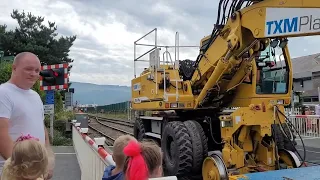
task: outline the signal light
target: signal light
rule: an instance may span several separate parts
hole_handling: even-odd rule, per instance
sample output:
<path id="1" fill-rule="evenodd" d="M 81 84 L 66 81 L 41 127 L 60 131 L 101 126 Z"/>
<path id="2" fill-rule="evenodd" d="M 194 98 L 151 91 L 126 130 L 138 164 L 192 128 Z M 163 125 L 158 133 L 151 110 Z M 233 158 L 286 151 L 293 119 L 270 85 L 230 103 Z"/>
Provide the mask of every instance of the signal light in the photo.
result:
<path id="1" fill-rule="evenodd" d="M 57 69 L 50 69 L 44 70 L 40 72 L 40 76 L 44 77 L 43 78 L 43 86 L 48 86 L 63 85 L 64 83 L 64 68 L 61 68 Z"/>
<path id="2" fill-rule="evenodd" d="M 54 65 L 46 65 L 41 67 L 40 76 L 40 89 L 43 90 L 63 89 L 67 89 L 68 87 L 68 64 L 58 64 Z"/>

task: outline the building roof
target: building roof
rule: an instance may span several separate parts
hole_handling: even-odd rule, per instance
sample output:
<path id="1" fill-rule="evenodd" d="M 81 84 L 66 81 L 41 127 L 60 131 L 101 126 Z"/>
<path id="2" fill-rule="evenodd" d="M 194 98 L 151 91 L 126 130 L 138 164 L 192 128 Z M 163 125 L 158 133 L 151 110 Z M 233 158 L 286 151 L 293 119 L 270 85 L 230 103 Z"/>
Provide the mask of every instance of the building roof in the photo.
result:
<path id="1" fill-rule="evenodd" d="M 320 71 L 320 53 L 315 53 L 317 54 L 313 54 L 305 56 L 294 58 L 290 59 L 292 60 L 292 65 L 294 75 L 295 74 L 309 72 L 315 72 Z"/>
<path id="2" fill-rule="evenodd" d="M 315 53 L 317 54 L 313 54 L 305 56 L 294 58 L 290 59 L 292 60 L 292 65 L 294 77 L 301 77 L 312 76 L 312 73 L 315 72 L 320 72 L 320 53 Z M 305 96 L 313 96 L 317 97 L 318 95 L 318 91 L 317 89 L 313 89 L 311 90 L 307 90 L 302 94 L 303 98 Z"/>

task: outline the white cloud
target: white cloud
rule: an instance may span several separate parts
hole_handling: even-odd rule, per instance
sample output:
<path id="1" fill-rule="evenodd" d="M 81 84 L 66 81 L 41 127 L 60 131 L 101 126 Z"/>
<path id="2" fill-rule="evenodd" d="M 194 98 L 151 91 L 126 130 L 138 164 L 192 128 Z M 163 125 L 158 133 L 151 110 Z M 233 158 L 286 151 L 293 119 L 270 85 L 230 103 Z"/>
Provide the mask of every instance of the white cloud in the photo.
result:
<path id="1" fill-rule="evenodd" d="M 18 9 L 19 11 L 32 12 L 32 14 L 45 17 L 45 22 L 50 21 L 54 21 L 58 27 L 58 32 L 63 35 L 77 35 L 77 38 L 71 50 L 70 55 L 75 60 L 73 64 L 70 80 L 74 81 L 89 82 L 99 84 L 110 84 L 129 85 L 133 75 L 133 42 L 154 28 L 158 27 L 158 45 L 168 45 L 173 46 L 175 42 L 175 32 L 180 31 L 180 45 L 194 45 L 198 46 L 201 38 L 211 33 L 211 31 L 216 19 L 217 10 L 217 2 L 206 0 L 200 4 L 190 0 L 180 1 L 172 1 L 164 0 L 155 2 L 139 0 L 123 1 L 109 1 L 97 0 L 93 1 L 77 0 L 50 0 L 3 0 L 0 9 L 0 23 L 13 27 L 18 24 L 9 16 L 13 9 Z M 319 37 L 310 37 L 306 38 L 296 38 L 290 41 L 291 56 L 295 57 L 319 52 L 318 45 Z M 190 59 L 195 60 L 198 52 L 198 48 L 180 48 L 180 59 Z M 139 42 L 142 43 L 154 44 L 153 33 L 146 40 Z M 138 47 L 138 56 L 152 47 Z M 138 74 L 144 67 L 148 66 L 148 63 L 138 63 Z M 174 59 L 174 48 L 169 48 L 173 61 Z M 161 60 L 164 49 L 162 47 Z M 148 60 L 148 56 L 142 58 Z"/>

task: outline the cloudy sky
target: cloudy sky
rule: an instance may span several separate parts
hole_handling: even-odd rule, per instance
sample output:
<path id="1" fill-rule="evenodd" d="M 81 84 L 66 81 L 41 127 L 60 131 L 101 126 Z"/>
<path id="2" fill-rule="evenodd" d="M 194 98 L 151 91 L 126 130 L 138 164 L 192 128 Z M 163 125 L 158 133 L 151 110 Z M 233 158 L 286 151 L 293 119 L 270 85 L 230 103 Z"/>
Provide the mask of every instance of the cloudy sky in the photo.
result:
<path id="1" fill-rule="evenodd" d="M 58 32 L 62 35 L 78 35 L 74 45 L 71 49 L 70 55 L 74 60 L 70 81 L 86 82 L 98 84 L 107 84 L 130 85 L 130 82 L 133 77 L 133 63 L 134 53 L 133 42 L 154 28 L 158 28 L 158 44 L 174 46 L 175 40 L 175 32 L 178 31 L 180 36 L 180 45 L 186 45 L 197 46 L 201 38 L 211 33 L 214 24 L 216 20 L 217 6 L 218 1 L 206 0 L 202 0 L 197 2 L 190 0 L 163 0 L 159 1 L 149 0 L 119 0 L 115 1 L 107 0 L 94 0 L 90 1 L 84 0 L 2 0 L 0 8 L 0 24 L 6 24 L 12 28 L 18 24 L 9 16 L 13 9 L 17 9 L 20 11 L 31 12 L 35 15 L 40 16 L 44 16 L 46 20 L 55 21 L 58 27 Z M 309 37 L 307 38 L 297 38 L 290 40 L 291 57 L 296 57 L 320 52 L 319 50 L 320 37 Z M 199 50 L 195 47 L 180 49 L 180 59 L 195 59 Z M 146 41 L 140 43 L 154 44 L 154 33 L 148 36 Z M 137 50 L 139 51 L 138 56 L 152 47 L 143 47 L 139 46 Z M 140 68 L 136 71 L 140 73 L 142 67 L 147 67 L 149 63 L 143 62 L 137 64 Z M 170 48 L 172 60 L 175 58 L 174 49 Z"/>

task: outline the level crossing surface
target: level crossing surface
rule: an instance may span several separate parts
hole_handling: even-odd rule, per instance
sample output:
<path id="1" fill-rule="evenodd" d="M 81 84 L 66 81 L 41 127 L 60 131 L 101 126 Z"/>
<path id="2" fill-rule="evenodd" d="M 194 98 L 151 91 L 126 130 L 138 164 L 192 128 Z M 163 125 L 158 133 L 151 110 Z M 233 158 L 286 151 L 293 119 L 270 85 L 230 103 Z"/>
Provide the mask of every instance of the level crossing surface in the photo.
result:
<path id="1" fill-rule="evenodd" d="M 52 146 L 53 150 L 56 156 L 56 163 L 52 180 L 66 180 L 64 179 L 73 180 L 80 180 L 81 178 L 81 173 L 76 154 L 73 146 Z M 320 164 L 320 138 L 316 137 L 318 138 L 304 138 L 303 141 L 306 147 L 306 159 L 307 163 L 309 166 L 313 166 L 319 164 Z M 303 147 L 301 141 L 302 140 L 297 140 L 297 148 L 301 156 L 303 156 Z M 286 173 L 290 174 L 295 173 L 299 176 L 300 171 L 292 171 L 292 172 L 288 170 Z M 112 147 L 106 147 L 106 151 L 110 152 L 112 151 Z M 250 175 L 251 179 L 254 179 L 255 176 L 260 177 L 262 176 L 252 175 Z M 312 168 L 307 172 L 312 172 Z M 277 173 L 275 173 L 276 177 Z"/>
<path id="2" fill-rule="evenodd" d="M 92 167 L 95 172 L 91 175 L 98 176 L 94 174 L 100 174 L 99 177 L 105 168 L 102 165 L 101 167 L 91 166 L 94 164 L 90 164 L 91 158 L 97 157 L 102 164 L 101 158 L 98 154 L 93 151 L 94 148 L 90 147 L 90 141 L 86 142 L 87 137 L 82 135 L 75 131 L 74 132 L 73 139 L 74 143 L 77 143 L 80 150 L 75 150 L 73 146 L 65 146 L 53 147 L 53 150 L 56 156 L 56 162 L 54 172 L 53 180 L 62 180 L 66 179 L 73 180 L 81 180 L 81 172 L 77 157 L 78 152 L 85 149 L 85 146 L 91 150 L 81 154 L 86 160 L 81 162 Z M 314 179 L 312 174 L 318 174 L 317 177 L 319 176 L 318 172 L 320 171 L 320 155 L 320 137 L 303 137 L 303 141 L 305 146 L 306 154 L 306 164 L 314 167 L 301 168 L 297 169 L 280 171 L 274 172 L 267 172 L 269 180 L 274 179 L 289 179 L 294 176 L 302 180 L 301 175 L 305 176 L 310 173 L 310 175 L 308 175 L 308 179 Z M 266 175 L 263 173 L 253 173 L 251 174 L 245 174 L 246 178 L 236 177 L 236 179 L 244 179 L 248 180 L 261 179 Z M 303 158 L 303 148 L 301 140 L 297 137 L 297 149 Z M 113 148 L 109 146 L 104 146 L 106 151 L 111 154 Z M 102 179 L 100 178 L 95 178 L 95 180 Z M 82 144 L 78 143 L 82 142 Z"/>
<path id="3" fill-rule="evenodd" d="M 303 140 L 304 146 L 305 144 L 306 154 L 306 160 L 308 165 L 320 165 L 320 137 L 304 137 Z M 302 143 L 300 139 L 297 139 L 297 145 L 296 147 L 302 157 L 303 157 L 303 148 Z"/>

